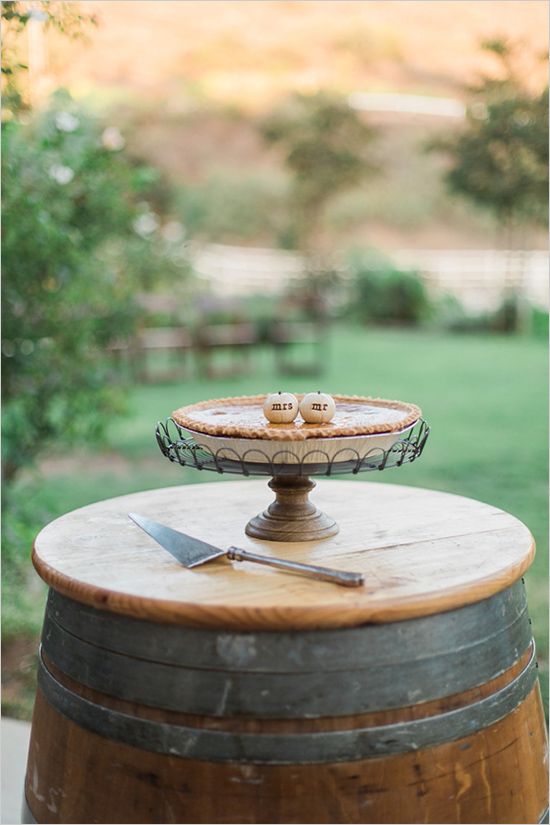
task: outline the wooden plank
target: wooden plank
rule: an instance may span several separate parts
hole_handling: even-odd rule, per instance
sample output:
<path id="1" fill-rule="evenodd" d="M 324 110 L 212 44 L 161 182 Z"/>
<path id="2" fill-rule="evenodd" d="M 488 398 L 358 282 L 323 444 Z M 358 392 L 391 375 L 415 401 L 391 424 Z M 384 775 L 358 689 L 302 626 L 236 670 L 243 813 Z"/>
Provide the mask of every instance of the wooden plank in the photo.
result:
<path id="1" fill-rule="evenodd" d="M 321 480 L 312 497 L 317 505 L 337 520 L 341 528 L 337 536 L 317 542 L 275 543 L 246 537 L 244 527 L 249 518 L 268 504 L 272 497 L 264 481 L 244 480 L 221 485 L 214 483 L 172 487 L 111 499 L 72 512 L 49 524 L 37 537 L 32 559 L 38 572 L 48 584 L 68 596 L 94 606 L 142 618 L 193 625 L 247 629 L 326 628 L 399 620 L 448 610 L 486 598 L 512 584 L 529 567 L 534 555 L 534 542 L 528 528 L 508 513 L 471 499 L 433 491 L 365 482 Z M 216 560 L 192 571 L 182 567 L 128 519 L 128 512 L 138 512 L 222 548 L 234 545 L 271 555 L 365 573 L 365 587 L 350 589 L 289 575 L 256 564 Z"/>
<path id="2" fill-rule="evenodd" d="M 524 702 L 513 712 L 495 724 L 460 739 L 434 747 L 397 755 L 335 763 L 279 766 L 199 761 L 149 752 L 86 731 L 55 710 L 39 692 L 35 708 L 26 783 L 26 797 L 38 823 L 68 822 L 203 823 L 224 822 L 376 823 L 538 822 L 546 806 L 547 782 L 544 765 L 545 731 L 539 692 L 536 686 Z"/>

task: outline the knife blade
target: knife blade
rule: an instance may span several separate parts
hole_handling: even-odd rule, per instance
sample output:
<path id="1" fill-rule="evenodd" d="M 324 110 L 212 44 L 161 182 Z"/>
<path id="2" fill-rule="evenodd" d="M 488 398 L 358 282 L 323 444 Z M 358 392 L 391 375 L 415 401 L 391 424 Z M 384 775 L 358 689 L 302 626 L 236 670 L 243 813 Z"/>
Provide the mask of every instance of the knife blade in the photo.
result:
<path id="1" fill-rule="evenodd" d="M 213 546 L 193 537 L 187 535 L 135 513 L 129 513 L 129 517 L 143 530 L 148 534 L 184 566 L 189 569 L 226 554 L 224 550 Z"/>
<path id="2" fill-rule="evenodd" d="M 149 535 L 186 568 L 192 568 L 222 556 L 234 561 L 247 561 L 269 566 L 282 570 L 349 587 L 364 585 L 364 574 L 348 571 L 342 571 L 258 554 L 232 546 L 226 550 L 221 549 L 135 513 L 128 513 L 131 520 Z"/>

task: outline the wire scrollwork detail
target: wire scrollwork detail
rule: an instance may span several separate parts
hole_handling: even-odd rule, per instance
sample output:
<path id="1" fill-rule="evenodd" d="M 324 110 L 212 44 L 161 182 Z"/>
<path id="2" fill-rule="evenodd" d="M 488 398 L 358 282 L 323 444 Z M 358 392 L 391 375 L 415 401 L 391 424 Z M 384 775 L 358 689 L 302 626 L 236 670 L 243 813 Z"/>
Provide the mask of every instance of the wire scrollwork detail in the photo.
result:
<path id="1" fill-rule="evenodd" d="M 344 446 L 332 456 L 317 446 L 300 457 L 288 446 L 271 456 L 258 446 L 241 452 L 224 445 L 215 452 L 205 445 L 200 445 L 171 417 L 164 422 L 157 422 L 156 437 L 160 451 L 171 462 L 196 469 L 247 476 L 279 476 L 284 475 L 325 476 L 383 470 L 413 462 L 421 456 L 430 432 L 430 427 L 424 419 L 419 419 L 406 436 L 385 450 L 380 447 L 373 447 L 363 454 L 352 448 Z"/>

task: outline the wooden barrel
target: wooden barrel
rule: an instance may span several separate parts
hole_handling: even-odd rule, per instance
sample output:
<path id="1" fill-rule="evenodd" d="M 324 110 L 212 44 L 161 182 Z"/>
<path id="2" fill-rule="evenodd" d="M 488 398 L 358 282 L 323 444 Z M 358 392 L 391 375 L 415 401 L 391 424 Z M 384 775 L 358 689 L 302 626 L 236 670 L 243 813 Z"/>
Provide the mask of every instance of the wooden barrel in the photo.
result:
<path id="1" fill-rule="evenodd" d="M 185 822 L 522 823 L 543 821 L 547 802 L 545 729 L 536 674 L 536 660 L 522 576 L 534 553 L 530 532 L 510 515 L 468 499 L 402 487 L 344 482 L 321 482 L 318 495 L 342 525 L 338 537 L 305 546 L 254 541 L 244 537 L 242 511 L 262 507 L 263 482 L 237 482 L 222 485 L 206 484 L 133 495 L 81 509 L 49 525 L 36 540 L 35 566 L 51 586 L 44 624 L 26 784 L 26 822 L 181 823 Z M 183 569 L 127 520 L 127 512 L 141 512 L 218 545 L 240 544 L 280 555 L 366 572 L 367 584 L 360 592 L 282 574 L 267 568 L 218 560 L 197 571 Z M 377 517 L 368 517 L 364 502 L 369 501 Z"/>

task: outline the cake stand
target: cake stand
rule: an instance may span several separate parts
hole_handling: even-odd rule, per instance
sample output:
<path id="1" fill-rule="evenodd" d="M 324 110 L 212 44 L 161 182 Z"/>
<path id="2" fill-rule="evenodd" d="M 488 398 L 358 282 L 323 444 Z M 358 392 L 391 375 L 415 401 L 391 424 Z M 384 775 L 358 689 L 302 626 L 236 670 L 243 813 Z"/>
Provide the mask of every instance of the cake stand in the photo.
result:
<path id="1" fill-rule="evenodd" d="M 273 541 L 309 541 L 327 538 L 337 533 L 339 528 L 335 520 L 318 509 L 308 496 L 316 485 L 311 476 L 331 476 L 384 470 L 413 462 L 421 456 L 430 431 L 428 424 L 422 418 L 397 437 L 395 441 L 385 448 L 380 444 L 387 444 L 387 434 L 380 436 L 365 435 L 350 441 L 349 437 L 338 437 L 325 440 L 325 449 L 320 448 L 318 439 L 308 451 L 294 442 L 286 442 L 273 449 L 273 442 L 255 440 L 251 446 L 239 439 L 230 440 L 220 439 L 221 446 L 217 447 L 217 438 L 211 437 L 205 438 L 182 427 L 171 417 L 164 422 L 158 422 L 156 429 L 156 438 L 161 451 L 171 462 L 201 470 L 249 476 L 271 476 L 268 486 L 275 494 L 275 500 L 261 513 L 253 517 L 246 525 L 245 532 L 251 537 Z"/>

